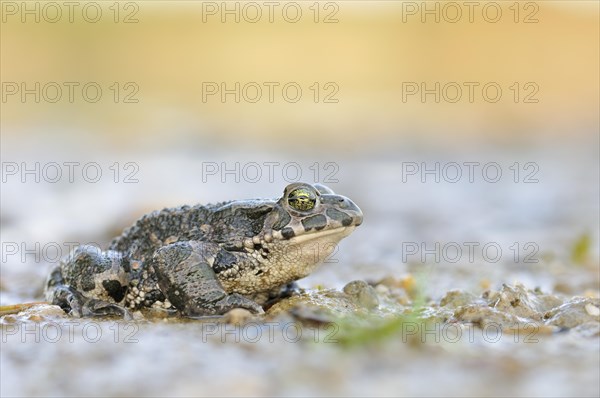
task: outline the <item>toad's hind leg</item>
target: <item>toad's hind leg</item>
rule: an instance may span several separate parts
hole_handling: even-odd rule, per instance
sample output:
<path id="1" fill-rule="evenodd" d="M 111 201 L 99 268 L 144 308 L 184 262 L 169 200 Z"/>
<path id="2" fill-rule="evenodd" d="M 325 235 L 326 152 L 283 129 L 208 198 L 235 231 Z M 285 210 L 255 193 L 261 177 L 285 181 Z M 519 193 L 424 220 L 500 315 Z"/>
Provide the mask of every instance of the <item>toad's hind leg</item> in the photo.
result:
<path id="1" fill-rule="evenodd" d="M 156 253 L 152 263 L 158 279 L 158 284 L 161 290 L 169 300 L 183 315 L 190 316 L 221 315 L 234 308 L 244 308 L 256 313 L 263 313 L 262 307 L 250 299 L 235 293 L 229 294 L 225 291 L 209 263 L 209 259 L 221 250 L 217 245 L 208 243 L 191 241 L 192 242 L 177 242 L 159 249 Z"/>
<path id="2" fill-rule="evenodd" d="M 111 251 L 103 252 L 94 246 L 79 246 L 51 272 L 46 284 L 46 298 L 50 303 L 58 305 L 71 315 L 79 317 L 114 315 L 125 318 L 131 318 L 130 314 L 123 306 L 129 280 L 129 275 L 127 263 L 119 253 Z"/>

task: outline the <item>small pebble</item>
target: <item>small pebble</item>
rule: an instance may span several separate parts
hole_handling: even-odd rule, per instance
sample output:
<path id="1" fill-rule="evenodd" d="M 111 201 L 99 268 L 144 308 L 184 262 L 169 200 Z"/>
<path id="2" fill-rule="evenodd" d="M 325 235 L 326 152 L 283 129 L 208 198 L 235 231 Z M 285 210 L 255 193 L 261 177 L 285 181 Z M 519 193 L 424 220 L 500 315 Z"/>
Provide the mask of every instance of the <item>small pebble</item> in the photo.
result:
<path id="1" fill-rule="evenodd" d="M 250 320 L 254 318 L 251 312 L 245 309 L 241 308 L 236 308 L 229 311 L 225 314 L 223 319 L 226 323 L 238 325 L 247 323 Z"/>
<path id="2" fill-rule="evenodd" d="M 369 309 L 373 309 L 379 307 L 379 300 L 375 289 L 363 281 L 358 280 L 348 283 L 343 289 L 344 293 L 352 297 L 357 304 L 365 308 Z"/>
<path id="3" fill-rule="evenodd" d="M 585 305 L 585 309 L 588 314 L 592 316 L 596 316 L 596 317 L 600 316 L 600 308 L 599 308 L 594 305 L 590 303 L 589 303 Z"/>
<path id="4" fill-rule="evenodd" d="M 383 294 L 389 293 L 390 289 L 385 285 L 381 284 L 378 284 L 375 288 L 375 289 L 378 293 Z"/>
<path id="5" fill-rule="evenodd" d="M 0 318 L 0 323 L 5 324 L 11 324 L 16 322 L 17 320 L 16 316 L 11 314 L 10 315 L 6 315 Z"/>

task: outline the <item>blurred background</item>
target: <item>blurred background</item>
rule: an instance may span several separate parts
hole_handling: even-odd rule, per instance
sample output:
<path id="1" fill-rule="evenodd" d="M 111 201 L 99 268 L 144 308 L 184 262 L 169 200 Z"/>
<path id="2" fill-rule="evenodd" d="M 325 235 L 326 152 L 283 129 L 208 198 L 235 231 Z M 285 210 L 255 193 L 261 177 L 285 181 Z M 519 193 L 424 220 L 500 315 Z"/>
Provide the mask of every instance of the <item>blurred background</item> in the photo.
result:
<path id="1" fill-rule="evenodd" d="M 73 141 L 118 148 L 150 148 L 180 145 L 201 149 L 218 144 L 297 151 L 302 149 L 353 155 L 416 142 L 442 146 L 450 144 L 461 147 L 485 142 L 517 145 L 539 141 L 574 140 L 597 133 L 598 85 L 598 37 L 597 3 L 586 1 L 572 1 L 493 3 L 480 2 L 469 7 L 457 2 L 317 2 L 279 3 L 271 8 L 260 3 L 183 1 L 172 7 L 161 1 L 99 4 L 98 8 L 81 3 L 76 7 L 48 7 L 44 2 L 31 4 L 28 11 L 23 5 L 4 1 L 2 33 L 2 82 L 25 82 L 30 90 L 35 83 L 57 82 L 64 93 L 55 104 L 43 99 L 37 104 L 31 94 L 23 104 L 18 92 L 3 97 L 3 135 L 7 140 L 17 134 L 68 137 Z M 263 89 L 262 97 L 249 85 L 237 104 L 233 93 L 222 103 L 220 93 L 205 93 L 204 83 L 224 84 L 231 91 L 238 82 L 242 88 L 253 81 Z M 413 94 L 412 82 L 432 90 L 437 82 L 442 86 L 455 81 L 462 89 L 462 96 L 450 85 L 437 104 L 433 93 L 422 102 L 420 90 Z M 90 82 L 99 84 L 103 91 L 95 104 L 83 99 L 83 86 Z M 296 102 L 288 101 L 282 92 L 286 83 L 297 83 L 303 91 Z M 502 91 L 497 101 L 493 86 L 485 98 L 482 87 L 488 83 L 498 84 Z M 265 82 L 278 82 L 271 102 Z M 66 82 L 79 83 L 70 102 Z M 56 97 L 54 87 L 47 87 L 47 100 Z M 466 82 L 475 82 L 472 101 Z M 297 98 L 292 86 L 287 99 Z M 96 99 L 92 86 L 89 96 Z"/>
<path id="2" fill-rule="evenodd" d="M 365 223 L 340 245 L 333 264 L 327 264 L 300 285 L 339 288 L 352 279 L 374 280 L 423 272 L 429 297 L 439 300 L 449 289 L 463 288 L 475 293 L 517 281 L 549 291 L 598 297 L 599 182 L 599 3 L 591 1 L 410 2 L 394 1 L 202 2 L 198 1 L 74 2 L 73 8 L 62 3 L 2 1 L 1 49 L 2 262 L 1 305 L 41 299 L 43 281 L 50 267 L 77 242 L 103 245 L 146 212 L 164 207 L 258 197 L 278 197 L 288 182 L 322 182 L 357 202 L 365 214 Z M 430 248 L 448 243 L 494 243 L 503 250 L 498 262 L 488 260 L 480 251 L 472 262 L 463 254 L 457 263 L 406 252 L 406 243 Z M 538 380 L 528 392 L 562 393 L 556 383 Z M 380 393 L 399 391 L 382 382 Z M 414 386 L 414 393 L 441 391 Z M 523 261 L 529 253 L 537 262 Z"/>

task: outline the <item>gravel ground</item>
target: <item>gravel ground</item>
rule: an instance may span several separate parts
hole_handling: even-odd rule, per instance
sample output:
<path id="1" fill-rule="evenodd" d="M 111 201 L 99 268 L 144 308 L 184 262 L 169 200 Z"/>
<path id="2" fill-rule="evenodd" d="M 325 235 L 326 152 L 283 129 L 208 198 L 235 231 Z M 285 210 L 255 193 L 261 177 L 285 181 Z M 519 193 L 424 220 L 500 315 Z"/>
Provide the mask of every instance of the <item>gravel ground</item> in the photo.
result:
<path id="1" fill-rule="evenodd" d="M 559 150 L 534 148 L 517 155 L 515 150 L 466 151 L 450 159 L 441 152 L 406 151 L 347 159 L 318 158 L 319 163 L 336 162 L 339 182 L 330 184 L 336 191 L 353 199 L 364 211 L 366 222 L 342 243 L 330 262 L 300 283 L 306 293 L 273 306 L 265 318 L 255 319 L 240 311 L 218 319 L 189 321 L 155 314 L 137 314 L 134 322 L 70 319 L 55 307 L 43 305 L 0 318 L 2 341 L 0 377 L 2 396 L 223 396 L 227 395 L 446 396 L 599 396 L 600 353 L 598 247 L 598 177 L 596 149 L 576 144 Z M 273 181 L 222 183 L 219 176 L 201 176 L 203 162 L 289 162 L 290 156 L 276 158 L 264 153 L 230 153 L 183 154 L 168 152 L 111 157 L 97 161 L 106 169 L 115 162 L 135 162 L 139 167 L 138 184 L 115 183 L 108 177 L 93 185 L 82 181 L 71 184 L 25 184 L 12 180 L 2 186 L 2 276 L 0 287 L 2 305 L 40 300 L 44 277 L 57 254 L 66 254 L 69 242 L 106 244 L 112 236 L 148 210 L 181 204 L 277 195 L 287 183 L 279 176 Z M 505 176 L 496 184 L 477 178 L 475 182 L 420 181 L 420 175 L 406 175 L 407 164 L 476 162 L 499 164 Z M 522 179 L 526 162 L 536 163 L 538 183 L 515 183 L 510 166 L 519 161 Z M 315 158 L 293 157 L 307 176 Z M 32 151 L 28 155 L 41 162 L 45 157 Z M 499 256 L 482 248 L 502 249 Z M 366 281 L 345 288 L 348 281 Z M 474 248 L 472 259 L 468 254 L 469 245 Z M 65 154 L 64 161 L 77 160 Z M 15 242 L 19 252 L 11 251 Z"/>

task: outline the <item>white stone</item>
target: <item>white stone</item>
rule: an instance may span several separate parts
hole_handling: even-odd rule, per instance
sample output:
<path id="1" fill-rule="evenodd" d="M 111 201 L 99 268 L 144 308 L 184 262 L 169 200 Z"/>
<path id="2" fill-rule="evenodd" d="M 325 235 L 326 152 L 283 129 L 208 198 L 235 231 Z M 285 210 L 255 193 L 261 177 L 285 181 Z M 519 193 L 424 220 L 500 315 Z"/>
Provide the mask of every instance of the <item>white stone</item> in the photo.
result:
<path id="1" fill-rule="evenodd" d="M 590 303 L 589 303 L 585 305 L 585 309 L 586 311 L 589 315 L 597 317 L 600 316 L 600 308 L 599 308 L 594 305 Z"/>

